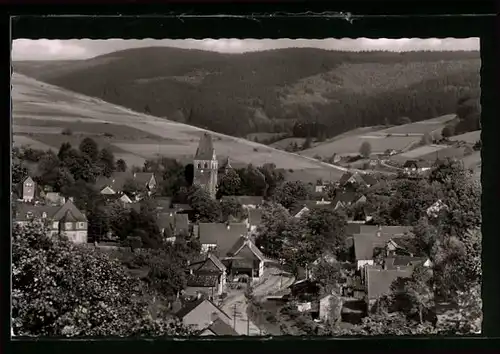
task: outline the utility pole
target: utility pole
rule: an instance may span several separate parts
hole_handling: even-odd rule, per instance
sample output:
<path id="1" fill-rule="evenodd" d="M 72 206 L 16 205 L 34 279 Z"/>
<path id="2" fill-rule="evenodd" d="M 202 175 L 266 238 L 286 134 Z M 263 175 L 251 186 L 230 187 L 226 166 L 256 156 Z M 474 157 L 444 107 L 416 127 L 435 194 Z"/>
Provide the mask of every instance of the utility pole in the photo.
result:
<path id="1" fill-rule="evenodd" d="M 236 330 L 236 318 L 237 312 L 236 307 L 237 309 L 237 305 L 235 302 L 233 309 L 233 329 Z"/>

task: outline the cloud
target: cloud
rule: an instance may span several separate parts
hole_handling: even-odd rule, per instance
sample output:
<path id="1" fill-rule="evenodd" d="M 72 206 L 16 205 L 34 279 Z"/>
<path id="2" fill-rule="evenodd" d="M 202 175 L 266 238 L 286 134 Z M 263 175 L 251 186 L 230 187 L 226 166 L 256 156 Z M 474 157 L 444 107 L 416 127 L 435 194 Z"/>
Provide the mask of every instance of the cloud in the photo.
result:
<path id="1" fill-rule="evenodd" d="M 38 40 L 20 39 L 14 40 L 12 46 L 12 60 L 49 60 L 84 59 L 124 49 L 154 46 L 165 46 L 192 49 L 208 50 L 226 53 L 238 53 L 290 47 L 310 47 L 331 50 L 357 51 L 382 50 L 396 51 L 429 50 L 479 50 L 479 38 L 470 38 L 462 39 L 448 38 L 440 39 L 436 38 L 424 39 L 412 38 L 390 39 L 383 38 L 377 39 L 362 38 L 352 39 L 347 38 L 337 39 L 332 38 L 324 39 L 241 39 L 230 38 L 226 39 L 209 39 L 197 40 L 193 39 L 173 40 L 169 39 L 159 40 L 148 39 L 140 40 L 125 40 L 119 39 L 97 40 L 84 39 L 80 40 L 52 40 L 42 39 Z"/>

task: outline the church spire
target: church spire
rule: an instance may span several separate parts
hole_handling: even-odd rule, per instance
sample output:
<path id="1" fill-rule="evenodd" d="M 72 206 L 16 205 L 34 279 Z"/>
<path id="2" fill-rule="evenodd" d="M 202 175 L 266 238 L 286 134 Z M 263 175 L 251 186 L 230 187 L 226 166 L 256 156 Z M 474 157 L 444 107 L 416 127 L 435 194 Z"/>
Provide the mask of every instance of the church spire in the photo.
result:
<path id="1" fill-rule="evenodd" d="M 214 152 L 214 149 L 211 135 L 205 132 L 200 139 L 198 147 L 196 151 L 195 158 L 195 160 L 212 160 Z"/>

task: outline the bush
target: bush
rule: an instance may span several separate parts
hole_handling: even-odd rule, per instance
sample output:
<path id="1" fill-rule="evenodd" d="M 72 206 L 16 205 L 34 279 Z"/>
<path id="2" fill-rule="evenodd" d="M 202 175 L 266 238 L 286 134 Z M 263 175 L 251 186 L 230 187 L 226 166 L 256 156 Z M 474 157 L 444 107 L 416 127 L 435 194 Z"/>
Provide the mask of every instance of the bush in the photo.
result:
<path id="1" fill-rule="evenodd" d="M 69 128 L 64 128 L 61 133 L 63 135 L 68 135 L 68 136 L 73 134 L 72 130 Z"/>
<path id="2" fill-rule="evenodd" d="M 103 134 L 105 137 L 113 137 L 114 135 L 112 133 L 106 132 Z"/>
<path id="3" fill-rule="evenodd" d="M 254 147 L 253 150 L 254 152 L 258 152 L 258 148 L 256 147 Z"/>

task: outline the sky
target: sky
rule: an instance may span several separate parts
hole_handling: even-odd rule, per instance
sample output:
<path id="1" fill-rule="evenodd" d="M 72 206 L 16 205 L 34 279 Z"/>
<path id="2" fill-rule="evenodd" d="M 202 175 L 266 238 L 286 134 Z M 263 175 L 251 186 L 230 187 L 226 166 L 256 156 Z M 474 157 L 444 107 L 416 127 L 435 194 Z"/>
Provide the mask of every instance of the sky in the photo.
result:
<path id="1" fill-rule="evenodd" d="M 12 44 L 12 60 L 63 60 L 86 59 L 120 50 L 139 47 L 162 46 L 206 50 L 227 53 L 239 53 L 291 47 L 308 47 L 332 50 L 357 51 L 377 50 L 402 51 L 437 50 L 479 50 L 479 38 L 467 38 L 463 39 L 449 38 L 440 39 L 436 38 L 424 39 L 413 38 L 391 39 L 370 39 L 366 38 L 350 39 L 346 38 L 338 39 L 333 38 L 312 40 L 308 39 L 236 39 L 205 39 L 201 40 L 187 39 L 178 40 L 166 39 L 160 40 L 152 39 L 134 40 L 112 39 L 103 40 L 81 39 L 68 40 L 26 39 L 15 39 Z"/>

